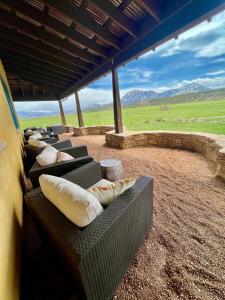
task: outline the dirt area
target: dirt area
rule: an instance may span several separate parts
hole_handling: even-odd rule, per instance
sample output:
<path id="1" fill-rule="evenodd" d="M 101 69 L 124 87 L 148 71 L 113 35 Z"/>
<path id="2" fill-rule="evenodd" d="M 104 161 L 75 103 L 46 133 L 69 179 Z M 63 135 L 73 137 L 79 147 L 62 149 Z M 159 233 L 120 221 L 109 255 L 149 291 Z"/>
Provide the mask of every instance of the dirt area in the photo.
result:
<path id="1" fill-rule="evenodd" d="M 178 150 L 144 147 L 120 150 L 104 147 L 104 136 L 89 136 L 87 137 L 72 138 L 74 144 L 87 144 L 89 152 L 97 161 L 106 158 L 117 158 L 123 161 L 126 176 L 148 175 L 154 177 L 154 225 L 151 232 L 140 249 L 115 294 L 114 299 L 129 300 L 141 299 L 145 300 L 172 299 L 201 299 L 208 300 L 225 299 L 225 182 L 221 180 L 216 180 L 213 176 L 215 169 L 214 164 L 199 154 Z"/>

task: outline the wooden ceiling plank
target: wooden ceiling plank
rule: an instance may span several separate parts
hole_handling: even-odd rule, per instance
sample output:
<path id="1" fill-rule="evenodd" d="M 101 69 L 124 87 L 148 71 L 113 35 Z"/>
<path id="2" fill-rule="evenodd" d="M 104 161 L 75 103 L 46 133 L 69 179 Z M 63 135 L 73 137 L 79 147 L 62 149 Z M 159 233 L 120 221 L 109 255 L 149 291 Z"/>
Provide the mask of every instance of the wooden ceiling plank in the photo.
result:
<path id="1" fill-rule="evenodd" d="M 126 15 L 122 13 L 120 9 L 119 9 L 109 1 L 95 0 L 90 0 L 92 3 L 102 10 L 111 18 L 122 28 L 128 33 L 133 36 L 137 38 L 138 34 L 135 28 L 135 23 L 129 19 Z"/>
<path id="2" fill-rule="evenodd" d="M 99 58 L 92 54 L 87 52 L 71 43 L 70 42 L 69 44 L 67 39 L 63 39 L 54 34 L 51 33 L 46 31 L 43 27 L 39 27 L 35 25 L 34 25 L 28 21 L 21 18 L 12 13 L 10 13 L 0 8 L 0 13 L 1 17 L 0 20 L 1 24 L 4 24 L 9 25 L 34 37 L 44 41 L 52 44 L 56 46 L 55 47 L 69 52 L 73 55 L 80 58 L 81 59 L 97 65 L 100 63 Z"/>
<path id="3" fill-rule="evenodd" d="M 20 53 L 16 53 L 16 52 L 11 50 L 2 48 L 0 46 L 0 56 L 4 58 L 5 57 L 10 60 L 12 61 L 19 62 L 23 64 L 28 64 L 32 67 L 45 70 L 45 71 L 55 73 L 59 76 L 67 78 L 70 80 L 79 79 L 80 77 L 79 75 L 66 70 L 59 67 L 57 67 L 42 61 L 29 56 L 24 55 Z"/>
<path id="4" fill-rule="evenodd" d="M 48 0 L 44 0 L 44 3 L 52 8 L 57 10 L 65 15 L 72 21 L 76 24 L 79 24 L 88 29 L 97 36 L 105 41 L 115 48 L 120 49 L 121 47 L 121 40 L 116 36 L 102 26 L 96 22 L 86 13 L 84 9 L 80 9 L 71 4 L 68 0 L 62 1 Z"/>
<path id="5" fill-rule="evenodd" d="M 12 68 L 14 67 L 18 69 L 19 68 L 22 70 L 28 71 L 41 76 L 42 75 L 43 75 L 50 79 L 55 80 L 59 82 L 64 83 L 70 85 L 74 83 L 75 81 L 76 80 L 71 81 L 67 80 L 63 77 L 58 76 L 54 73 L 50 73 L 34 67 L 30 66 L 29 64 L 19 63 L 17 61 L 13 60 L 13 61 L 3 57 L 1 57 L 1 59 L 4 65 L 7 65 L 11 67 Z"/>
<path id="6" fill-rule="evenodd" d="M 2 37 L 1 36 L 0 43 L 0 47 L 7 48 L 8 48 L 16 52 L 23 54 L 25 53 L 28 56 L 36 58 L 43 61 L 43 62 L 47 62 L 56 66 L 60 66 L 60 67 L 70 71 L 73 72 L 75 72 L 80 75 L 84 75 L 84 72 L 80 71 L 80 69 L 76 69 L 76 71 L 74 66 L 68 63 L 59 61 L 59 60 L 53 57 L 46 54 L 44 54 L 34 49 L 32 49 L 14 41 L 9 40 Z"/>
<path id="7" fill-rule="evenodd" d="M 32 74 L 28 74 L 19 70 L 11 69 L 13 68 L 6 67 L 6 72 L 8 72 L 15 75 L 24 80 L 28 82 L 34 83 L 39 83 L 41 87 L 45 87 L 48 88 L 53 91 L 57 91 L 59 94 L 60 90 L 61 92 L 65 89 L 59 87 L 54 84 L 47 82 L 41 78 Z"/>
<path id="8" fill-rule="evenodd" d="M 93 65 L 88 64 L 85 62 L 80 60 L 78 61 L 77 59 L 70 55 L 66 53 L 42 43 L 41 41 L 35 40 L 20 33 L 15 30 L 11 29 L 5 27 L 0 25 L 0 35 L 8 39 L 19 42 L 20 43 L 31 48 L 54 57 L 65 62 L 70 63 L 76 67 L 78 67 L 88 71 L 93 70 Z"/>
<path id="9" fill-rule="evenodd" d="M 48 27 L 70 39 L 89 49 L 93 51 L 97 54 L 105 58 L 108 58 L 108 52 L 106 48 L 96 43 L 94 40 L 87 37 L 72 28 L 61 22 L 52 17 L 51 15 L 41 14 L 40 10 L 29 4 L 30 3 L 14 0 L 2 0 L 3 3 L 19 12 L 24 15 L 30 18 L 43 25 Z"/>
<path id="10" fill-rule="evenodd" d="M 35 73 L 32 71 L 27 70 L 19 68 L 19 67 L 13 66 L 6 64 L 3 66 L 8 70 L 14 71 L 18 74 L 22 74 L 32 77 L 30 78 L 34 78 L 38 79 L 43 80 L 43 84 L 44 83 L 54 86 L 53 87 L 57 86 L 57 88 L 65 89 L 70 87 L 70 84 L 66 84 L 54 79 L 50 79 L 49 77 Z"/>

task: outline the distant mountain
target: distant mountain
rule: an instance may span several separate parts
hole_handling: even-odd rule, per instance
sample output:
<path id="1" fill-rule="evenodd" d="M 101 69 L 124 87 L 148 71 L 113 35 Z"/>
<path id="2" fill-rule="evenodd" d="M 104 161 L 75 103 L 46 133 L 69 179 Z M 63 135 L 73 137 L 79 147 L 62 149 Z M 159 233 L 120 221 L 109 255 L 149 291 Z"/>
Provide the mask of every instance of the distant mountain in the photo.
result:
<path id="1" fill-rule="evenodd" d="M 37 112 L 33 111 L 17 111 L 19 117 L 22 118 L 35 118 L 48 116 L 53 115 L 57 115 L 58 113 L 58 112 L 54 110 L 50 112 L 45 112 L 41 111 Z"/>
<path id="2" fill-rule="evenodd" d="M 156 98 L 159 98 L 171 97 L 185 94 L 200 92 L 209 90 L 206 87 L 197 83 L 192 83 L 187 85 L 186 85 L 176 89 L 172 89 L 159 94 L 159 97 Z"/>
<path id="3" fill-rule="evenodd" d="M 185 94 L 201 92 L 206 91 L 209 89 L 197 83 L 192 83 L 187 85 L 186 85 L 176 89 L 171 89 L 161 93 L 157 93 L 151 90 L 147 91 L 136 90 L 132 90 L 123 96 L 121 100 L 123 105 L 130 105 L 137 104 L 142 101 L 145 100 L 157 99 L 162 98 L 172 97 Z"/>
<path id="4" fill-rule="evenodd" d="M 123 105 L 128 105 L 136 103 L 140 101 L 141 100 L 150 99 L 154 99 L 158 97 L 158 94 L 156 92 L 149 90 L 149 91 L 131 90 L 124 96 L 123 96 L 121 100 Z"/>

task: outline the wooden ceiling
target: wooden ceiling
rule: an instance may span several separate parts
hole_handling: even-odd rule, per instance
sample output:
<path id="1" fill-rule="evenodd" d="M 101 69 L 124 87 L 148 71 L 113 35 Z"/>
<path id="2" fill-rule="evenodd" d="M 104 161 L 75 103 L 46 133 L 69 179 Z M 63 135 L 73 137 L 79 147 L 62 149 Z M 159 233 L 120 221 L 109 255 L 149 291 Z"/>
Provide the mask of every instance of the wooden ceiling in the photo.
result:
<path id="1" fill-rule="evenodd" d="M 178 1 L 168 0 L 66 0 L 62 1 L 48 0 L 0 0 L 0 56 L 7 73 L 13 95 L 15 101 L 30 100 L 53 100 L 65 97 L 86 85 L 111 70 L 112 62 L 116 66 L 120 66 L 131 59 L 173 37 L 190 27 L 206 19 L 225 8 L 225 0 L 182 0 Z"/>

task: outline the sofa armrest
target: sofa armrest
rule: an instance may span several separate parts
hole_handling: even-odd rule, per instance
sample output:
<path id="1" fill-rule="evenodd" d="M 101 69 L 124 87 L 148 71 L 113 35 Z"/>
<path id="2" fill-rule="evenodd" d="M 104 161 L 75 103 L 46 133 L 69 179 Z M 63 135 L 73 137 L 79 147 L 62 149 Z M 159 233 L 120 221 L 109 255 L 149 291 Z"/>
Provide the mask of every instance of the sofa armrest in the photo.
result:
<path id="1" fill-rule="evenodd" d="M 78 169 L 73 170 L 70 172 L 62 176 L 62 178 L 66 179 L 82 187 L 82 188 L 86 189 L 88 188 L 102 179 L 102 175 L 101 166 L 98 162 L 93 161 L 87 164 L 86 164 Z"/>
<path id="2" fill-rule="evenodd" d="M 84 145 L 78 145 L 80 146 L 75 146 L 61 149 L 61 151 L 65 152 L 69 154 L 75 158 L 80 158 L 78 157 L 86 156 L 88 155 L 88 151 L 86 146 Z"/>
<path id="3" fill-rule="evenodd" d="M 62 141 L 58 141 L 55 143 L 51 145 L 56 149 L 59 150 L 66 148 L 68 148 L 72 147 L 72 143 L 71 140 L 60 140 Z"/>

